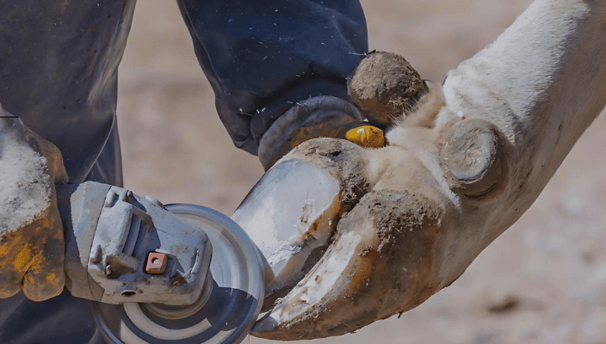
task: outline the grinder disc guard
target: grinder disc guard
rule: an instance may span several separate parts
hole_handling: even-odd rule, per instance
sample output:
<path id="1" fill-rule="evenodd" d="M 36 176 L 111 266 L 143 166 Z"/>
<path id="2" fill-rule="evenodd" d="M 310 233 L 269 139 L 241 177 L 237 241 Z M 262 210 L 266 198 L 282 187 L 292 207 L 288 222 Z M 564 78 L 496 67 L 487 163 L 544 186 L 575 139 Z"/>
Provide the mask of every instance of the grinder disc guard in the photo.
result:
<path id="1" fill-rule="evenodd" d="M 161 344 L 240 343 L 250 331 L 260 312 L 264 293 L 263 265 L 257 249 L 242 229 L 234 222 L 226 216 L 208 208 L 187 204 L 172 204 L 164 206 L 167 210 L 194 225 L 207 234 L 212 246 L 212 255 L 209 274 L 202 294 L 194 304 L 189 306 L 172 306 L 156 304 L 130 303 L 119 305 L 93 303 L 93 314 L 99 326 L 108 340 L 116 344 Z"/>

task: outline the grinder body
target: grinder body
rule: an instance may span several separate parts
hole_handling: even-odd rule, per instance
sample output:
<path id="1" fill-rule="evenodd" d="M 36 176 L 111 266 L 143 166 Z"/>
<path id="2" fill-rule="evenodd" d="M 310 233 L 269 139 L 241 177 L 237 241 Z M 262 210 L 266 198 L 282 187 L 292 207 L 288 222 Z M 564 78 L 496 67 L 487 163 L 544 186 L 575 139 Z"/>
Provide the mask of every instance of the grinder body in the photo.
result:
<path id="1" fill-rule="evenodd" d="M 264 293 L 263 261 L 256 247 L 240 227 L 227 217 L 210 209 L 193 205 L 163 205 L 154 197 L 137 195 L 123 188 L 94 182 L 57 186 L 58 201 L 65 232 L 66 251 L 65 262 L 66 285 L 73 296 L 100 302 L 93 306 L 93 312 L 107 339 L 116 343 L 239 343 L 248 333 L 260 311 Z"/>

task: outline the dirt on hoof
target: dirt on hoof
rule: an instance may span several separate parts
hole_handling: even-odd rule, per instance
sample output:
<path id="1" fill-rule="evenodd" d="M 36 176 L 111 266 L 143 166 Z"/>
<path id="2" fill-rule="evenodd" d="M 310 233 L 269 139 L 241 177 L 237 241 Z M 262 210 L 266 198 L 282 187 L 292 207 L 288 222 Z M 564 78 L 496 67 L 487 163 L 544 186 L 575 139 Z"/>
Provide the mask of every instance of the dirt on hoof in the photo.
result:
<path id="1" fill-rule="evenodd" d="M 341 193 L 340 196 L 342 213 L 349 211 L 358 202 L 360 198 L 370 190 L 370 185 L 365 174 L 367 161 L 365 159 L 364 148 L 346 140 L 330 138 L 319 138 L 306 141 L 290 153 L 292 157 L 297 158 L 316 166 L 326 169 L 330 173 L 339 181 Z"/>
<path id="2" fill-rule="evenodd" d="M 419 74 L 406 59 L 399 55 L 387 52 L 374 52 L 369 54 L 359 64 L 349 82 L 349 93 L 353 101 L 364 113 L 371 124 L 384 127 L 392 123 L 399 117 L 403 115 L 412 108 L 420 97 L 428 91 L 428 87 Z"/>
<path id="3" fill-rule="evenodd" d="M 444 209 L 434 201 L 421 195 L 389 190 L 378 190 L 367 193 L 339 222 L 336 237 L 315 269 L 302 280 L 285 299 L 279 300 L 274 309 L 274 319 L 278 324 L 269 332 L 261 332 L 254 335 L 273 340 L 313 339 L 341 335 L 355 331 L 375 321 L 414 308 L 440 289 L 441 283 L 435 279 L 436 267 L 440 265 L 433 258 L 442 256 L 438 247 L 442 233 L 439 223 L 444 216 Z M 339 274 L 338 279 L 330 276 L 335 274 Z"/>

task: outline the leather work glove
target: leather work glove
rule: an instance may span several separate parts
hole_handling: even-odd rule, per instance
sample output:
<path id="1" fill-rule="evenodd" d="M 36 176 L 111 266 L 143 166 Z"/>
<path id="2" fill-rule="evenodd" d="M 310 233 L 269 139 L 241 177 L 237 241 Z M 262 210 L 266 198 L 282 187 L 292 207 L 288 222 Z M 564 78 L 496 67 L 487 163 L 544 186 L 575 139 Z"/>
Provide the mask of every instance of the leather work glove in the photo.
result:
<path id="1" fill-rule="evenodd" d="M 588 4 L 582 1 L 557 1 L 537 0 L 492 44 L 448 73 L 443 86 L 432 84 L 411 110 L 391 119 L 392 126 L 384 132 L 388 143 L 384 148 L 365 148 L 340 139 L 324 138 L 310 140 L 298 146 L 274 165 L 254 187 L 232 217 L 249 235 L 267 260 L 266 313 L 252 329 L 255 336 L 280 340 L 306 340 L 350 333 L 374 322 L 414 308 L 458 279 L 479 254 L 529 209 L 584 131 L 605 107 L 606 55 L 606 37 L 602 33 L 606 3 Z M 366 81 L 375 104 L 389 107 L 390 103 L 380 96 L 385 84 L 388 92 L 407 82 L 406 72 L 398 77 L 389 72 L 397 60 L 392 54 L 376 53 L 367 56 L 355 72 L 372 70 L 384 77 L 378 82 L 371 77 Z M 383 109 L 370 116 L 382 117 Z"/>
<path id="2" fill-rule="evenodd" d="M 63 289 L 64 283 L 63 263 L 64 259 L 64 248 L 63 229 L 57 206 L 55 183 L 66 183 L 68 179 L 60 151 L 55 146 L 27 128 L 20 119 L 7 113 L 0 106 L 0 298 L 10 297 L 22 290 L 27 298 L 34 301 L 42 301 L 59 295 Z"/>

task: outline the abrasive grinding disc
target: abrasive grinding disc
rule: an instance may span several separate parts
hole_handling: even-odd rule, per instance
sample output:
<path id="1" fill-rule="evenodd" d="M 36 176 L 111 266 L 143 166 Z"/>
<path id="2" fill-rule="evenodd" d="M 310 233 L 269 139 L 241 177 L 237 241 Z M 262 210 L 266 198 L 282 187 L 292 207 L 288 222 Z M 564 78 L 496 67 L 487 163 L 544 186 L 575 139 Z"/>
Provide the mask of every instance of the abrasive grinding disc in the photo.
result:
<path id="1" fill-rule="evenodd" d="M 208 208 L 187 204 L 173 204 L 164 206 L 167 210 L 192 223 L 207 234 L 213 249 L 210 267 L 210 274 L 207 278 L 205 290 L 196 304 L 185 307 L 172 307 L 163 305 L 130 303 L 119 305 L 93 303 L 93 313 L 98 324 L 103 331 L 107 339 L 116 344 L 196 344 L 239 343 L 245 338 L 259 315 L 264 295 L 264 282 L 262 261 L 254 245 L 243 230 L 234 222 L 226 216 Z"/>

